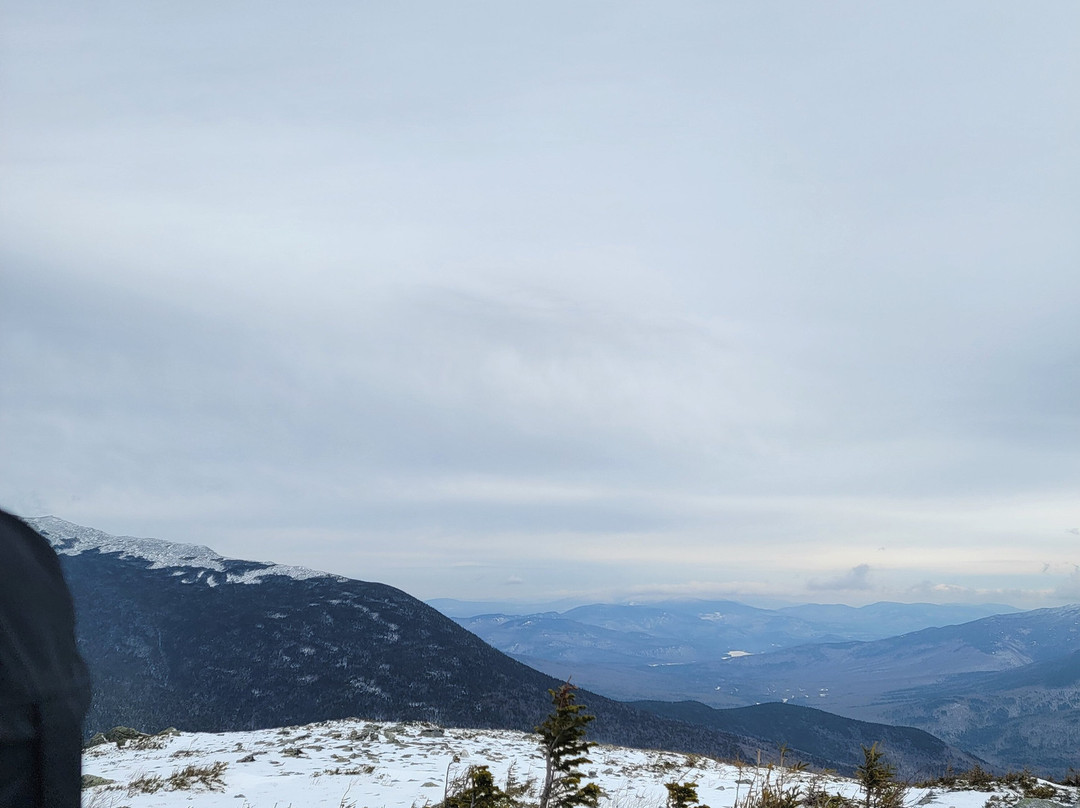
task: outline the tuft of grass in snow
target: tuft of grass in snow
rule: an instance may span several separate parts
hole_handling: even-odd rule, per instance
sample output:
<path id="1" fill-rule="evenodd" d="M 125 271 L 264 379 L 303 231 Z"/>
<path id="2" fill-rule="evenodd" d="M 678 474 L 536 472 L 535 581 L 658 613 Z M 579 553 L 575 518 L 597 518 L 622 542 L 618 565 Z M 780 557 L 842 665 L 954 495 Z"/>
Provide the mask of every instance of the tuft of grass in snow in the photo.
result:
<path id="1" fill-rule="evenodd" d="M 227 765 L 223 762 L 217 761 L 202 766 L 192 765 L 176 770 L 167 778 L 154 774 L 139 775 L 130 781 L 126 787 L 127 796 L 131 797 L 140 794 L 153 794 L 164 789 L 174 791 L 189 790 L 198 786 L 211 790 L 224 788 L 223 775 Z"/>
<path id="2" fill-rule="evenodd" d="M 127 793 L 129 797 L 142 793 L 151 794 L 155 793 L 163 788 L 165 784 L 164 779 L 158 775 L 140 775 L 131 780 L 126 787 Z"/>
<path id="3" fill-rule="evenodd" d="M 373 774 L 375 770 L 375 766 L 371 765 L 362 765 L 350 768 L 343 768 L 339 767 L 332 769 L 325 769 L 321 771 L 313 773 L 311 777 L 330 776 L 349 776 L 368 775 Z"/>
<path id="4" fill-rule="evenodd" d="M 208 765 L 202 766 L 190 765 L 173 773 L 168 779 L 169 787 L 175 790 L 187 790 L 197 786 L 202 786 L 208 789 L 224 788 L 223 775 L 227 765 L 219 760 Z"/>

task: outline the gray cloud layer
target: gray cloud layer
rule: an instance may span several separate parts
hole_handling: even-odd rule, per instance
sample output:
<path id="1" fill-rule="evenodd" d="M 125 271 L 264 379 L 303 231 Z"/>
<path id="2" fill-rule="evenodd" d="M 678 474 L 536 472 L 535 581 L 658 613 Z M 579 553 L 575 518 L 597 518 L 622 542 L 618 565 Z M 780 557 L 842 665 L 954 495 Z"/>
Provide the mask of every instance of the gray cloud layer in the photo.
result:
<path id="1" fill-rule="evenodd" d="M 46 511 L 107 530 L 211 543 L 219 550 L 386 580 L 421 595 L 502 596 L 509 580 L 522 597 L 679 592 L 854 598 L 925 596 L 1052 601 L 1070 598 L 1074 587 L 1079 377 L 1077 371 L 1078 10 L 1072 5 L 859 6 L 503 4 L 277 7 L 241 3 L 165 5 L 8 3 L 3 28 L 0 217 L 2 501 L 28 516 Z"/>

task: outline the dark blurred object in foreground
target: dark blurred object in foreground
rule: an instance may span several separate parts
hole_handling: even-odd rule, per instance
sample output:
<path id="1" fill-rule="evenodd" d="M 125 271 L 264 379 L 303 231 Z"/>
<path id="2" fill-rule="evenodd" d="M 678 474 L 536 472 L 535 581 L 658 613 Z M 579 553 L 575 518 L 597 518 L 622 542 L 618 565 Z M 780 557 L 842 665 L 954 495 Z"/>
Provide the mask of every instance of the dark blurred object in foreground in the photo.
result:
<path id="1" fill-rule="evenodd" d="M 56 554 L 46 540 L 19 519 L 0 509 L 0 806 L 7 808 L 78 808 L 80 800 L 82 722 L 90 701 L 89 678 L 75 645 L 73 604 Z"/>

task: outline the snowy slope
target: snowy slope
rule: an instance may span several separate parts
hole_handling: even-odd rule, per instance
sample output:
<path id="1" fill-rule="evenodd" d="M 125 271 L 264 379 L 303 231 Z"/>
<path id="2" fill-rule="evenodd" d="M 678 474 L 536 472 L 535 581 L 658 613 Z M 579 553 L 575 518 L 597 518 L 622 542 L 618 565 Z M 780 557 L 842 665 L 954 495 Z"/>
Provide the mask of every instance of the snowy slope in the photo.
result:
<path id="1" fill-rule="evenodd" d="M 194 805 L 206 808 L 284 808 L 355 806 L 359 808 L 417 808 L 442 801 L 446 780 L 464 772 L 469 765 L 489 765 L 498 782 L 504 783 L 511 765 L 517 782 L 538 780 L 544 771 L 535 735 L 511 731 L 444 729 L 424 723 L 392 724 L 353 719 L 280 729 L 211 734 L 187 734 L 150 738 L 143 749 L 106 743 L 85 751 L 84 773 L 116 781 L 85 790 L 83 808 L 171 808 Z M 602 808 L 651 808 L 665 805 L 665 782 L 696 781 L 701 802 L 716 808 L 732 808 L 754 783 L 759 785 L 770 771 L 747 766 L 741 768 L 706 758 L 674 753 L 601 746 L 591 751 L 587 773 L 605 792 Z M 905 804 L 922 808 L 983 808 L 989 793 L 912 789 Z M 224 763 L 219 783 L 211 788 L 201 785 L 173 790 L 167 779 L 187 766 L 205 767 Z M 806 773 L 795 775 L 804 784 L 852 797 L 860 793 L 856 782 L 842 778 Z M 1074 805 L 1080 798 L 1080 789 L 1060 789 L 1061 803 Z M 139 782 L 152 784 L 156 776 L 167 784 L 149 794 Z M 1007 795 L 1005 802 L 1015 802 L 1015 795 Z"/>

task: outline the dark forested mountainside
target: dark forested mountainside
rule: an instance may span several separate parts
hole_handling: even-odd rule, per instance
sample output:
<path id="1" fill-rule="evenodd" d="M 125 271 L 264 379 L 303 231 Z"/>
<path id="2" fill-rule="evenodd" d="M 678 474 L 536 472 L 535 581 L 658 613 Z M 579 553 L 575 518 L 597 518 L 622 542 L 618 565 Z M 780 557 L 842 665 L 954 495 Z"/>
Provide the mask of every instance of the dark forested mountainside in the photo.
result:
<path id="1" fill-rule="evenodd" d="M 252 572 L 274 572 L 270 565 L 214 557 L 213 568 L 155 561 L 119 550 L 105 552 L 84 546 L 72 553 L 63 525 L 54 519 L 48 537 L 66 553 L 60 556 L 76 603 L 79 643 L 91 669 L 95 695 L 86 726 L 88 732 L 121 724 L 151 729 L 173 726 L 192 731 L 217 731 L 291 725 L 352 716 L 383 720 L 425 720 L 456 726 L 532 730 L 549 710 L 548 690 L 561 683 L 510 659 L 421 602 L 394 587 L 319 574 L 302 577 L 269 573 L 248 584 Z M 580 698 L 597 717 L 592 734 L 598 740 L 635 746 L 672 749 L 732 757 L 745 756 L 761 742 L 656 717 L 588 692 Z"/>

